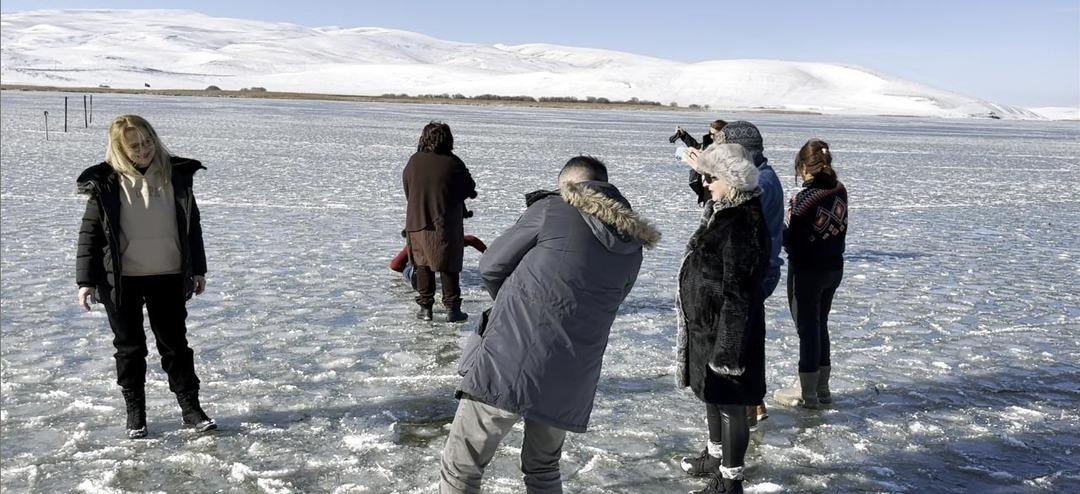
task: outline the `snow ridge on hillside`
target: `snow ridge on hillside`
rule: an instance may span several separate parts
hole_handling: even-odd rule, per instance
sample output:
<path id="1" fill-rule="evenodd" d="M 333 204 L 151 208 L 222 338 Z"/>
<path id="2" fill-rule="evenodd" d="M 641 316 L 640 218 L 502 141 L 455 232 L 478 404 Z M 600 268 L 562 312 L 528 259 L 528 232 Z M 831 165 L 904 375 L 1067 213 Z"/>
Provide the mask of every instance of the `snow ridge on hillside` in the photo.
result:
<path id="1" fill-rule="evenodd" d="M 1035 112 L 973 98 L 853 66 L 769 60 L 723 60 L 689 64 L 615 51 L 540 44 L 486 45 L 445 41 L 406 31 L 369 27 L 349 28 L 333 27 L 311 28 L 297 25 L 215 17 L 184 10 L 42 10 L 4 14 L 0 26 L 0 77 L 4 83 L 67 86 L 151 87 L 200 90 L 212 84 L 227 89 L 257 86 L 279 91 L 372 95 L 389 93 L 424 94 L 503 95 L 601 97 L 613 100 L 640 99 L 668 103 L 708 105 L 715 109 L 804 111 L 831 114 L 847 114 L 961 117 L 1043 118 Z"/>

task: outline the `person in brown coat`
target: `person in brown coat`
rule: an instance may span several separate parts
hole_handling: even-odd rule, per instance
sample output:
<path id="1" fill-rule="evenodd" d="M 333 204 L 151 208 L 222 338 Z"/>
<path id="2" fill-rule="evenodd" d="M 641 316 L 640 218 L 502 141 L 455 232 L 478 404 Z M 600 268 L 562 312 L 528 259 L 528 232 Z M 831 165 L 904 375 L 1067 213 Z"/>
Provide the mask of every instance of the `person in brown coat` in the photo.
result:
<path id="1" fill-rule="evenodd" d="M 461 311 L 461 297 L 459 278 L 463 263 L 464 237 L 463 223 L 466 199 L 476 197 L 475 183 L 465 163 L 453 153 L 453 138 L 450 127 L 446 123 L 432 121 L 423 128 L 416 153 L 412 155 L 403 172 L 403 187 L 407 199 L 406 238 L 410 253 L 410 261 L 415 267 L 417 296 L 415 301 L 421 306 L 416 318 L 431 321 L 435 287 L 434 271 L 440 273 L 444 305 L 447 309 L 447 322 L 460 322 L 469 316 Z"/>

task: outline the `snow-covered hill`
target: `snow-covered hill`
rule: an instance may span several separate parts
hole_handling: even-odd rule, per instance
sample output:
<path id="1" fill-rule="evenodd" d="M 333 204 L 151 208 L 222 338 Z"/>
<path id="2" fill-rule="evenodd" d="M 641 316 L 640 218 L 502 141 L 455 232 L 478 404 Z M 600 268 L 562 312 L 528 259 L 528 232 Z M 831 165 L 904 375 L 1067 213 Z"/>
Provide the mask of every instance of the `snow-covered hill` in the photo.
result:
<path id="1" fill-rule="evenodd" d="M 1055 120 L 1080 120 L 1080 107 L 1038 107 L 1027 109 L 1048 119 Z"/>
<path id="2" fill-rule="evenodd" d="M 962 117 L 1043 118 L 1030 110 L 992 103 L 852 66 L 767 60 L 723 60 L 689 64 L 620 52 L 542 44 L 485 45 L 445 41 L 410 32 L 378 28 L 312 28 L 289 24 L 212 17 L 191 11 L 165 10 L 41 10 L 4 14 L 0 23 L 0 79 L 6 84 L 131 87 L 201 89 L 213 84 L 225 89 L 257 86 L 276 91 L 377 95 L 386 93 L 427 94 L 502 95 L 602 97 L 614 100 L 640 99 L 668 103 L 707 105 L 726 110 L 771 109 L 827 113 Z"/>

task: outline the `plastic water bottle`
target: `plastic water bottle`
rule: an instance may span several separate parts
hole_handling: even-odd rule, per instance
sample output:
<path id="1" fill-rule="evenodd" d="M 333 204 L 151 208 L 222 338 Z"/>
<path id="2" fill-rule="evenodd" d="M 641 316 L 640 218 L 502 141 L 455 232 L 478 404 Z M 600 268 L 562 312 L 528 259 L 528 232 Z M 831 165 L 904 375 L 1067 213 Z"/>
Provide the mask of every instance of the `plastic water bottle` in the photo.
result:
<path id="1" fill-rule="evenodd" d="M 688 148 L 684 146 L 680 146 L 676 148 L 675 149 L 675 156 L 678 161 L 684 161 L 685 153 L 687 152 Z"/>

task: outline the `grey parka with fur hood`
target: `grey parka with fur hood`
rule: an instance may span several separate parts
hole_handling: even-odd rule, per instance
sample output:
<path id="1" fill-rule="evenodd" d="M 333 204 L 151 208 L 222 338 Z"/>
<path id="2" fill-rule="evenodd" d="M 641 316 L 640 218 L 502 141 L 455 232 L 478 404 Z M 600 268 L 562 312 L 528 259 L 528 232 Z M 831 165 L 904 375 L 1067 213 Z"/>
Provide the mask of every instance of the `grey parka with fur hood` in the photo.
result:
<path id="1" fill-rule="evenodd" d="M 660 233 L 634 212 L 615 186 L 602 182 L 584 182 L 562 186 L 560 192 L 533 201 L 514 226 L 494 241 L 480 261 L 481 276 L 494 302 L 488 325 L 473 364 L 467 371 L 459 390 L 470 398 L 557 428 L 581 434 L 587 427 L 611 327 L 619 307 L 635 283 L 642 260 L 642 246 L 651 248 L 659 241 Z"/>

